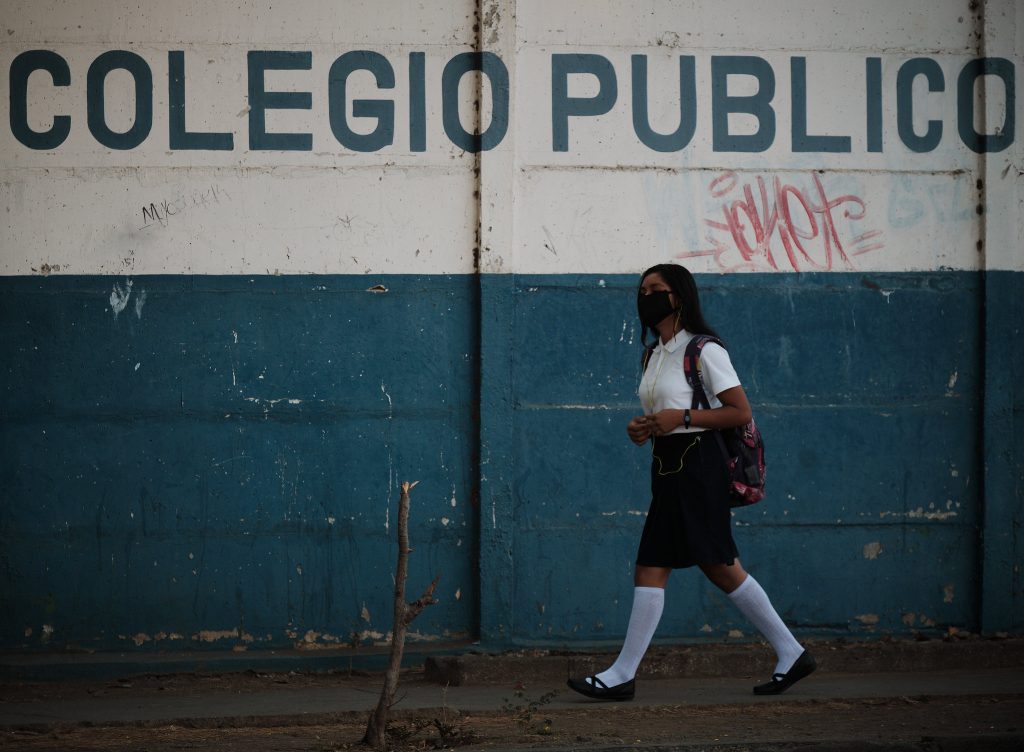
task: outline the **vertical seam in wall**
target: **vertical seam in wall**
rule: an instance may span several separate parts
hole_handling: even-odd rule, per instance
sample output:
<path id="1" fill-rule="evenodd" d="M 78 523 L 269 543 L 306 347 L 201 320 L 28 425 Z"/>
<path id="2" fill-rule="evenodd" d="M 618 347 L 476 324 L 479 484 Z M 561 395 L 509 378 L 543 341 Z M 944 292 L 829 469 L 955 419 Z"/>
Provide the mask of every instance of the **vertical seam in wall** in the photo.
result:
<path id="1" fill-rule="evenodd" d="M 478 641 L 482 635 L 482 584 L 480 575 L 482 554 L 480 533 L 483 525 L 482 482 L 482 438 L 483 340 L 484 293 L 481 275 L 482 247 L 483 195 L 481 159 L 481 150 L 474 152 L 473 172 L 475 207 L 473 259 L 473 287 L 476 298 L 472 325 L 474 329 L 475 363 L 471 398 L 472 434 L 471 438 L 472 454 L 472 480 L 473 486 L 471 507 L 476 513 L 476 530 L 473 547 L 473 592 L 475 607 L 471 629 Z M 482 13 L 483 0 L 476 0 L 473 13 L 475 34 L 474 51 L 479 54 L 483 49 Z M 475 94 L 475 131 L 480 134 L 482 126 L 483 77 L 481 73 L 477 78 Z"/>
<path id="2" fill-rule="evenodd" d="M 474 273 L 479 277 L 481 270 L 483 227 L 482 229 L 483 213 L 482 205 L 483 199 L 482 170 L 482 152 L 479 147 L 474 154 L 474 180 L 475 184 L 474 193 L 476 211 L 474 245 L 473 253 Z M 484 0 L 476 0 L 474 11 L 475 47 L 474 52 L 481 56 L 484 50 L 483 9 Z M 474 125 L 476 134 L 482 134 L 483 73 L 479 72 L 476 78 L 475 100 L 474 104 L 475 116 L 475 121 Z"/>
<path id="3" fill-rule="evenodd" d="M 975 598 L 975 623 L 972 627 L 973 631 L 981 632 L 985 625 L 986 555 L 985 536 L 988 512 L 987 488 L 988 424 L 988 393 L 986 386 L 988 351 L 987 343 L 988 325 L 988 314 L 987 221 L 986 200 L 987 184 L 986 180 L 987 152 L 983 150 L 977 156 L 977 174 L 976 183 L 978 214 L 978 236 L 980 308 L 978 325 L 979 361 L 982 367 L 981 377 L 978 381 L 980 396 L 977 422 L 980 439 L 976 454 L 979 460 L 978 487 L 978 507 L 979 523 L 976 538 L 978 580 L 979 585 Z M 985 0 L 972 0 L 970 7 L 976 7 L 975 30 L 977 40 L 976 55 L 981 58 L 985 58 L 987 30 L 986 25 Z M 982 84 L 981 122 L 981 133 L 987 133 L 987 98 Z"/>

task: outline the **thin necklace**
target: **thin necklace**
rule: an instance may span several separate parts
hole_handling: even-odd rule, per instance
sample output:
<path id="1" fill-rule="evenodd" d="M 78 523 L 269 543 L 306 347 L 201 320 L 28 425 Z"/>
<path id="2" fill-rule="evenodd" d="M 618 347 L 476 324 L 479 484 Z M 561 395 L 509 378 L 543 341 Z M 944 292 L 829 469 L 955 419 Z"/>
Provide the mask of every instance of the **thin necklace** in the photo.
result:
<path id="1" fill-rule="evenodd" d="M 659 356 L 659 362 L 653 378 L 648 390 L 648 408 L 653 414 L 655 405 L 654 394 L 659 377 L 666 357 L 665 356 L 664 343 L 662 343 L 662 351 Z"/>

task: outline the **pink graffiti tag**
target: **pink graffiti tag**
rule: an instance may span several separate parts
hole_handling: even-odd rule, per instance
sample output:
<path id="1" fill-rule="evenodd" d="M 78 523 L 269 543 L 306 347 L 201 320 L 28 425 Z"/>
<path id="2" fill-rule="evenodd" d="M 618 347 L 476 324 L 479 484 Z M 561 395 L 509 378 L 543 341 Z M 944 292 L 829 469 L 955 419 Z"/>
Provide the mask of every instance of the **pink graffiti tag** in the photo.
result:
<path id="1" fill-rule="evenodd" d="M 815 270 L 854 269 L 850 258 L 883 248 L 880 230 L 867 231 L 851 238 L 845 247 L 836 222 L 838 211 L 846 220 L 862 220 L 867 213 L 865 202 L 858 196 L 847 194 L 830 199 L 818 175 L 812 174 L 813 190 L 806 192 L 776 176 L 771 180 L 771 190 L 765 177 L 757 175 L 755 183 L 746 182 L 741 189 L 742 198 L 729 199 L 740 183 L 737 173 L 730 171 L 717 176 L 708 187 L 711 198 L 721 200 L 722 222 L 709 218 L 703 221 L 710 231 L 706 237 L 712 248 L 676 254 L 679 259 L 713 256 L 718 267 L 724 271 L 778 269 L 787 263 L 795 271 Z"/>

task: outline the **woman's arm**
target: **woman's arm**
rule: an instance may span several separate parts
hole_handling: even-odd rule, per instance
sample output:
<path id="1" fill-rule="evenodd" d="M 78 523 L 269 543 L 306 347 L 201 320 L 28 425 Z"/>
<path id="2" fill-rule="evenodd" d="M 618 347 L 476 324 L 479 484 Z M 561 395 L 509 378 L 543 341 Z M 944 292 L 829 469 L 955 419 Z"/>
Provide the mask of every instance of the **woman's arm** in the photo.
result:
<path id="1" fill-rule="evenodd" d="M 722 429 L 743 426 L 751 420 L 752 414 L 749 402 L 741 385 L 725 390 L 717 395 L 722 407 L 712 409 L 690 410 L 691 420 L 691 427 L 711 429 Z M 665 434 L 684 424 L 684 409 L 665 409 L 651 416 L 656 426 L 655 434 Z"/>

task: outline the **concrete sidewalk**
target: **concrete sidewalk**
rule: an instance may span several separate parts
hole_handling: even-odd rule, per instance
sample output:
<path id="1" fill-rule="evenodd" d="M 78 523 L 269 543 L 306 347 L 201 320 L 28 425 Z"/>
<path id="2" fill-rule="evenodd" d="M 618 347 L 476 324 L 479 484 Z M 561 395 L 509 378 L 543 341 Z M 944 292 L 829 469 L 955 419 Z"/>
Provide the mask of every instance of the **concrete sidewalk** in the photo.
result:
<path id="1" fill-rule="evenodd" d="M 717 717 L 719 730 L 733 718 L 746 719 L 745 738 L 739 746 L 650 743 L 602 746 L 593 739 L 579 749 L 712 750 L 768 750 L 855 749 L 948 752 L 1024 749 L 1024 724 L 1011 720 L 1024 716 L 1024 640 L 972 640 L 968 641 L 812 643 L 810 647 L 821 669 L 779 697 L 753 696 L 752 685 L 764 680 L 770 667 L 770 650 L 758 645 L 714 645 L 656 648 L 643 663 L 634 702 L 601 704 L 575 694 L 564 686 L 567 673 L 581 675 L 608 661 L 608 655 L 527 651 L 497 655 L 445 653 L 427 658 L 425 666 L 404 669 L 394 718 L 435 717 L 441 713 L 509 718 L 510 710 L 557 692 L 540 703 L 539 714 L 550 715 L 560 729 L 570 717 L 619 718 L 631 738 L 643 739 L 645 726 L 667 719 L 691 729 L 701 719 Z M 383 677 L 377 672 L 249 672 L 231 672 L 128 675 L 114 682 L 107 679 L 30 682 L 9 676 L 0 683 L 0 730 L 11 739 L 13 732 L 42 733 L 94 727 L 237 729 L 326 726 L 364 721 L 379 698 Z M 894 726 L 911 717 L 913 745 L 901 737 L 879 747 L 876 725 L 882 711 Z M 530 746 L 559 749 L 543 739 L 531 741 Z M 283 656 L 283 666 L 295 659 Z"/>
<path id="2" fill-rule="evenodd" d="M 381 687 L 380 677 L 334 677 L 330 685 L 297 686 L 268 684 L 267 688 L 223 691 L 194 688 L 180 693 L 154 692 L 133 693 L 131 686 L 106 692 L 103 696 L 0 703 L 0 728 L 55 727 L 79 724 L 106 725 L 152 725 L 156 724 L 238 726 L 253 724 L 274 725 L 328 723 L 348 715 L 362 717 L 377 704 Z M 844 674 L 816 673 L 781 696 L 759 697 L 752 694 L 750 679 L 708 678 L 638 680 L 636 698 L 629 706 L 650 708 L 674 706 L 759 705 L 770 703 L 906 697 L 959 697 L 1003 695 L 1024 697 L 1024 672 L 1017 668 L 902 673 Z M 400 684 L 400 700 L 394 710 L 406 713 L 432 711 L 443 707 L 463 713 L 498 712 L 516 697 L 514 686 L 473 686 L 444 687 L 412 675 Z M 601 704 L 573 693 L 562 683 L 544 681 L 525 685 L 522 696 L 535 699 L 555 689 L 560 693 L 544 707 L 552 710 L 589 708 Z"/>

